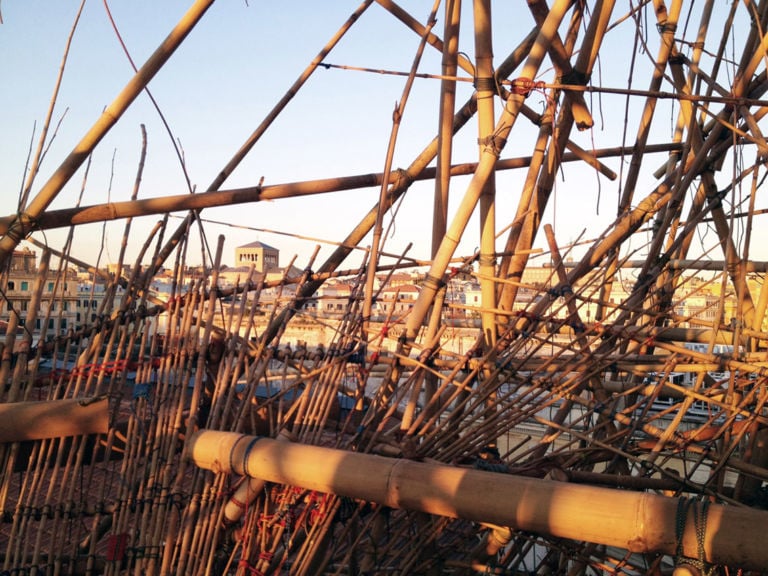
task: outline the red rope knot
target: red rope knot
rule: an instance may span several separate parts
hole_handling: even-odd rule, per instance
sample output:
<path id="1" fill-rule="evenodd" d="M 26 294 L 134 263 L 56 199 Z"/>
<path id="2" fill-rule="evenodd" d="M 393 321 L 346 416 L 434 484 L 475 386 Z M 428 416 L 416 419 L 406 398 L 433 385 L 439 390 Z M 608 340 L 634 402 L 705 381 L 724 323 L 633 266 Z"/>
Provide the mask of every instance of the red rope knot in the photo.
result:
<path id="1" fill-rule="evenodd" d="M 655 347 L 655 339 L 653 336 L 649 336 L 643 341 L 644 345 L 651 347 Z"/>
<path id="2" fill-rule="evenodd" d="M 511 84 L 512 90 L 515 94 L 520 95 L 527 98 L 533 90 L 538 90 L 543 92 L 547 85 L 542 81 L 535 81 L 529 78 L 521 77 L 516 79 L 512 80 Z"/>
<path id="3" fill-rule="evenodd" d="M 259 523 L 266 525 L 272 524 L 271 523 L 275 515 L 261 514 L 259 518 Z"/>
<path id="4" fill-rule="evenodd" d="M 241 559 L 239 562 L 239 567 L 244 569 L 250 576 L 264 576 L 263 572 L 250 565 L 247 560 Z"/>
<path id="5" fill-rule="evenodd" d="M 259 560 L 261 560 L 266 562 L 270 562 L 273 558 L 274 554 L 272 552 L 268 551 L 261 551 L 258 556 Z"/>

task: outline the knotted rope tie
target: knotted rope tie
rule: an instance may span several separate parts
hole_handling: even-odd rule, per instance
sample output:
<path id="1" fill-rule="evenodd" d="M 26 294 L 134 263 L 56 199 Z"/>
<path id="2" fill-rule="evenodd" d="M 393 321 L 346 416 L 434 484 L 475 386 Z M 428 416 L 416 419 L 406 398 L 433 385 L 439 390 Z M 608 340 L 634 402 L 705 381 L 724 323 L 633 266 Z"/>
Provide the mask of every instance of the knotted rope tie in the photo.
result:
<path id="1" fill-rule="evenodd" d="M 687 564 L 696 568 L 700 571 L 703 576 L 713 576 L 715 573 L 715 567 L 707 564 L 706 560 L 705 545 L 706 530 L 708 510 L 710 502 L 707 500 L 702 501 L 701 510 L 698 509 L 697 503 L 694 499 L 678 498 L 676 514 L 676 537 L 677 541 L 676 554 L 676 565 Z M 689 558 L 684 556 L 683 543 L 683 538 L 689 507 L 693 507 L 693 515 L 697 544 L 698 558 Z"/>
<path id="2" fill-rule="evenodd" d="M 542 81 L 535 81 L 529 78 L 521 77 L 516 79 L 512 80 L 511 85 L 512 91 L 516 94 L 527 98 L 531 92 L 537 90 L 543 92 L 547 85 Z"/>

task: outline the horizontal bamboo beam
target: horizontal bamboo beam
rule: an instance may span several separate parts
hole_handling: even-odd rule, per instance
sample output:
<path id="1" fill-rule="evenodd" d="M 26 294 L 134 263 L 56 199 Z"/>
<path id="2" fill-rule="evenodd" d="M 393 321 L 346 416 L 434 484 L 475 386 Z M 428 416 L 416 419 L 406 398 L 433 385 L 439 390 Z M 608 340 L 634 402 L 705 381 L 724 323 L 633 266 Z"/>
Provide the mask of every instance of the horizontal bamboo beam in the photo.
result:
<path id="1" fill-rule="evenodd" d="M 678 500 L 643 492 L 634 492 L 521 477 L 489 472 L 291 443 L 230 432 L 200 430 L 190 437 L 186 454 L 198 467 L 221 473 L 234 473 L 282 484 L 374 502 L 393 508 L 419 511 L 442 516 L 500 525 L 550 536 L 615 546 L 639 553 L 658 552 L 674 555 L 677 551 Z M 713 504 L 708 509 L 703 544 L 707 562 L 762 571 L 768 566 L 768 553 L 761 527 L 768 523 L 768 511 Z M 703 515 L 701 505 L 689 506 L 682 538 L 683 554 L 695 558 L 699 556 L 694 514 Z"/>
<path id="2" fill-rule="evenodd" d="M 48 210 L 36 216 L 28 231 L 51 229 L 126 218 L 164 214 L 170 212 L 196 210 L 214 207 L 305 196 L 380 186 L 382 182 L 382 173 L 366 174 L 273 185 L 255 186 L 193 194 L 182 194 L 141 200 L 117 202 L 58 210 Z M 527 167 L 531 160 L 530 156 L 497 161 L 496 170 L 507 170 Z M 589 151 L 589 155 L 596 158 L 622 155 L 632 148 L 619 147 L 602 150 Z M 451 176 L 471 175 L 477 167 L 477 163 L 467 163 L 451 166 Z M 0 235 L 6 234 L 19 217 L 15 214 L 0 218 Z M 648 148 L 653 152 L 668 152 L 679 148 L 678 144 L 663 144 Z M 436 168 L 427 168 L 414 180 L 432 180 L 435 176 Z M 566 153 L 560 161 L 567 162 L 582 160 L 579 155 Z M 389 182 L 396 184 L 401 174 L 396 171 L 389 176 Z"/>
<path id="3" fill-rule="evenodd" d="M 107 432 L 109 427 L 108 401 L 107 397 L 97 397 L 34 402 L 24 402 L 0 404 L 0 444 L 28 440 L 38 440 Z"/>
<path id="4" fill-rule="evenodd" d="M 721 272 L 726 271 L 729 266 L 727 263 L 721 260 L 688 260 L 672 259 L 667 262 L 665 266 L 670 269 L 688 271 L 692 270 Z M 746 273 L 763 273 L 768 271 L 768 261 L 747 261 L 743 263 Z M 644 265 L 642 261 L 629 261 L 622 264 L 622 268 L 640 268 Z"/>

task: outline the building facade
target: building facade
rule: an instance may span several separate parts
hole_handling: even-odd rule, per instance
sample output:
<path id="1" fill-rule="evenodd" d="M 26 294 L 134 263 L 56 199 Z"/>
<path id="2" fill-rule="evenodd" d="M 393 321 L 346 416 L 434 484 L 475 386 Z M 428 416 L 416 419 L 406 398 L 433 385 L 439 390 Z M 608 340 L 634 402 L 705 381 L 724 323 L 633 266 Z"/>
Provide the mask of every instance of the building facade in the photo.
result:
<path id="1" fill-rule="evenodd" d="M 253 264 L 257 272 L 265 273 L 273 269 L 279 268 L 279 250 L 260 241 L 254 242 L 240 246 L 235 249 L 236 267 L 247 266 Z"/>

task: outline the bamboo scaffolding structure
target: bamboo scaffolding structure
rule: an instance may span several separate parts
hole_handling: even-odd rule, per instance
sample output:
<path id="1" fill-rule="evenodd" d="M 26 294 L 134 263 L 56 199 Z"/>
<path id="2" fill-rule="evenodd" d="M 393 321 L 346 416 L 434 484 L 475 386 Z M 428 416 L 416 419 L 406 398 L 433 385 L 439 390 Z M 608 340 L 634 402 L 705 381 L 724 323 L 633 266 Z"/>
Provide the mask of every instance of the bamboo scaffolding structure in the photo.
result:
<path id="1" fill-rule="evenodd" d="M 768 500 L 766 283 L 760 243 L 764 178 L 768 3 L 643 2 L 618 16 L 614 1 L 533 3 L 519 15 L 535 25 L 527 36 L 500 21 L 497 3 L 449 1 L 443 7 L 443 39 L 435 27 L 437 4 L 423 23 L 391 0 L 365 0 L 354 10 L 200 195 L 156 188 L 157 198 L 138 198 L 147 145 L 143 125 L 140 162 L 130 199 L 51 210 L 53 199 L 91 153 L 133 98 L 170 52 L 159 49 L 29 204 L 44 152 L 42 140 L 19 196 L 19 211 L 0 219 L 2 326 L 0 409 L 0 473 L 0 562 L 7 573 L 92 575 L 155 574 L 415 574 L 526 573 L 651 575 L 768 570 L 761 532 Z M 277 183 L 257 146 L 319 67 L 334 69 L 326 87 L 343 86 L 343 74 L 404 82 L 380 173 L 334 168 L 334 177 Z M 313 197 L 332 213 L 334 198 L 369 195 L 373 207 L 338 241 L 303 232 L 293 238 L 333 245 L 329 258 L 295 256 L 278 274 L 249 267 L 224 276 L 224 238 L 208 253 L 209 228 L 224 226 L 269 235 L 276 231 L 199 218 L 201 209 L 237 206 L 258 222 L 265 205 Z M 404 26 L 417 48 L 403 71 L 328 60 L 364 18 Z M 435 136 L 400 170 L 395 165 L 411 88 L 434 98 Z M 82 225 L 125 219 L 121 250 L 108 271 L 75 256 Z M 400 240 L 402 213 L 427 189 L 434 191 L 431 242 L 426 248 L 408 235 L 405 250 L 387 249 L 390 228 Z M 20 407 L 78 406 L 91 398 L 93 430 L 72 416 L 50 430 L 50 418 L 21 417 Z M 32 232 L 43 258 L 19 290 L 17 243 Z M 247 158 L 266 170 L 259 184 L 224 190 L 223 184 Z M 144 237 L 131 218 L 155 215 L 161 220 Z M 584 230 L 571 236 L 574 205 L 585 206 Z M 601 230 L 593 230 L 608 201 L 617 215 Z M 43 232 L 70 226 L 61 246 Z M 347 110 L 325 109 L 329 121 L 343 124 Z M 477 113 L 478 129 L 467 136 L 460 131 Z M 480 161 L 461 162 L 477 141 Z M 417 288 L 397 289 L 401 270 Z M 499 62 L 492 53 L 505 45 L 515 48 Z M 178 228 L 167 229 L 170 213 L 181 213 Z M 457 185 L 465 186 L 462 198 L 448 198 Z M 338 281 L 344 296 L 323 289 Z M 340 267 L 353 254 L 363 262 Z M 158 268 L 174 259 L 163 279 Z"/>

